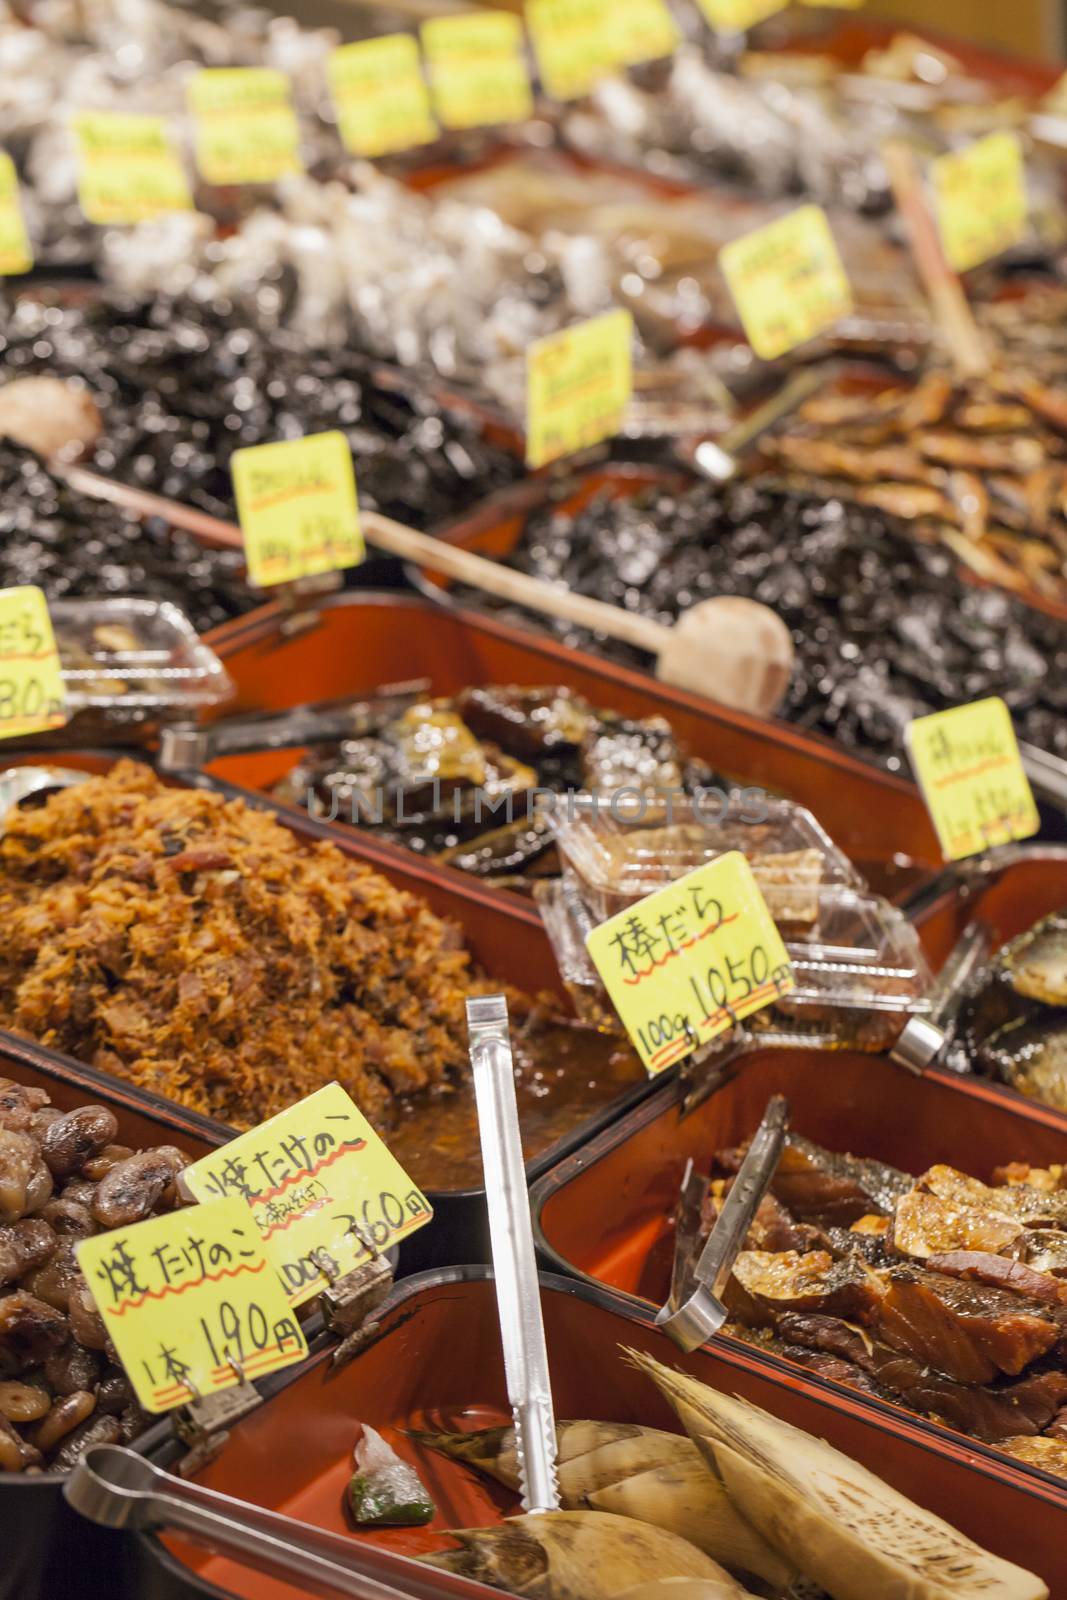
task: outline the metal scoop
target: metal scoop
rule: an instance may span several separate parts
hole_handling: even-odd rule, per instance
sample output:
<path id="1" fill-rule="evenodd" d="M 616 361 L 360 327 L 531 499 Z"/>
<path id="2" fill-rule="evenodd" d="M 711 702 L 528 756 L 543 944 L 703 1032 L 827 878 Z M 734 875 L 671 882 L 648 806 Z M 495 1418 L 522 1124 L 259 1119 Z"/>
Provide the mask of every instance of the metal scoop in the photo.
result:
<path id="1" fill-rule="evenodd" d="M 366 1600 L 436 1600 L 443 1594 L 477 1597 L 497 1592 L 441 1572 L 429 1573 L 418 1563 L 244 1502 L 168 1474 L 132 1450 L 118 1445 L 99 1445 L 88 1449 L 64 1484 L 63 1493 L 69 1504 L 87 1519 L 107 1527 L 144 1531 L 167 1530 L 181 1533 L 207 1549 L 239 1561 L 274 1578 L 291 1581 L 298 1590 L 328 1597 L 343 1596 Z"/>
<path id="2" fill-rule="evenodd" d="M 64 788 L 76 786 L 88 781 L 91 774 L 83 771 L 57 766 L 15 766 L 0 773 L 0 826 L 11 811 L 33 796 L 44 795 Z"/>
<path id="3" fill-rule="evenodd" d="M 728 1315 L 720 1298 L 756 1212 L 776 1171 L 788 1125 L 788 1103 L 783 1096 L 773 1095 L 696 1266 L 690 1271 L 684 1263 L 684 1254 L 698 1230 L 699 1182 L 689 1165 L 686 1170 L 681 1199 L 680 1219 L 683 1225 L 677 1235 L 671 1298 L 656 1316 L 656 1323 L 684 1352 L 695 1350 L 720 1330 Z M 688 1289 L 688 1298 L 679 1300 Z"/>

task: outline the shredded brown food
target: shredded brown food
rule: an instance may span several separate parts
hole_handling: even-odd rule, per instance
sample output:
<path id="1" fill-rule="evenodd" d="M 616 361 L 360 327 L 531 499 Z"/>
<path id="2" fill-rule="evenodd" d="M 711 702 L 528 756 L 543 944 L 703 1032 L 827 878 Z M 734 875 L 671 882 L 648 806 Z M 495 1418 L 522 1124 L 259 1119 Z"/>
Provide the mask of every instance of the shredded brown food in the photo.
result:
<path id="1" fill-rule="evenodd" d="M 267 813 L 209 792 L 166 787 L 143 765 L 124 760 L 106 776 L 58 793 L 39 809 L 12 813 L 0 843 L 0 1024 L 232 1126 L 252 1126 L 332 1080 L 340 1081 L 368 1117 L 385 1126 L 396 1097 L 444 1085 L 467 1068 L 465 999 L 490 985 L 476 974 L 456 928 L 375 871 L 329 844 L 301 841 Z"/>

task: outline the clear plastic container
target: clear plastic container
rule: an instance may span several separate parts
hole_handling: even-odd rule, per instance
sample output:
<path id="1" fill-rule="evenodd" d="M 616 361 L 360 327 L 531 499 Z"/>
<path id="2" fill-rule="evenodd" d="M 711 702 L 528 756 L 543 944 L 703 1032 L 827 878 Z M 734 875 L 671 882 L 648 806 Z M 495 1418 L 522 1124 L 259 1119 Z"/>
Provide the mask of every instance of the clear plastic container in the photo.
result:
<path id="1" fill-rule="evenodd" d="M 822 885 L 837 884 L 863 889 L 863 881 L 809 811 L 789 801 L 749 789 L 728 799 L 717 790 L 702 797 L 668 796 L 648 798 L 622 791 L 612 795 L 566 795 L 550 807 L 549 816 L 561 855 L 580 881 L 582 897 L 595 920 L 603 921 L 687 873 L 734 849 L 747 856 L 773 915 L 809 927 L 818 915 L 817 891 Z"/>
<path id="2" fill-rule="evenodd" d="M 182 611 L 170 602 L 125 598 L 94 600 L 56 600 L 49 607 L 60 655 L 69 716 L 92 709 L 124 722 L 158 721 L 222 704 L 233 695 L 233 685 L 219 658 L 203 643 Z"/>
<path id="3" fill-rule="evenodd" d="M 915 930 L 897 909 L 880 897 L 843 883 L 828 883 L 814 888 L 778 888 L 771 908 L 793 966 L 796 989 L 746 1020 L 727 1037 L 733 1042 L 750 1036 L 765 1045 L 838 1047 L 878 1051 L 891 1047 L 911 1016 L 929 1012 L 931 977 Z M 586 935 L 596 923 L 577 875 L 567 870 L 560 881 L 537 886 L 536 898 L 565 983 L 582 1018 L 602 1026 L 614 1025 L 615 1012 L 584 946 Z M 815 917 L 804 926 L 804 918 L 815 901 Z"/>

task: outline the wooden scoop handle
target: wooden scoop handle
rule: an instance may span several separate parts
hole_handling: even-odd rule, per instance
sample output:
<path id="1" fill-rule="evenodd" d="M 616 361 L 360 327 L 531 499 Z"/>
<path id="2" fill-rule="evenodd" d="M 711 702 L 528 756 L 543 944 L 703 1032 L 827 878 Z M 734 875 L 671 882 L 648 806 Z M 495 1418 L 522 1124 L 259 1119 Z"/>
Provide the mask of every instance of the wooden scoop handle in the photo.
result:
<path id="1" fill-rule="evenodd" d="M 436 572 L 478 588 L 498 598 L 617 639 L 658 657 L 671 630 L 651 620 L 625 611 L 615 606 L 561 589 L 460 548 L 421 533 L 372 511 L 360 516 L 367 539 L 376 546 L 400 558 L 421 563 Z"/>

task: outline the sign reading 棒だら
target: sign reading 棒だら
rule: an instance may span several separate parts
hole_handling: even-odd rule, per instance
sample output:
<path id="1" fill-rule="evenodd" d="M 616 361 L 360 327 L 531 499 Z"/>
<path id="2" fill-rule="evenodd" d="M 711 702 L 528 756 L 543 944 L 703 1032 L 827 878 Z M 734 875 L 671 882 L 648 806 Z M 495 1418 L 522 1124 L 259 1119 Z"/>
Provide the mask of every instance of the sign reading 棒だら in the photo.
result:
<path id="1" fill-rule="evenodd" d="M 691 872 L 595 928 L 586 939 L 587 950 L 649 1074 L 659 1074 L 696 1048 L 794 988 L 795 982 L 787 952 L 745 856 L 734 850 Z"/>
<path id="2" fill-rule="evenodd" d="M 75 1255 L 109 1336 L 144 1409 L 159 1413 L 289 1365 L 307 1354 L 306 1343 L 243 1200 L 236 1198 L 181 1209 L 79 1241 Z"/>
<path id="3" fill-rule="evenodd" d="M 433 1210 L 341 1086 L 333 1082 L 185 1169 L 181 1184 L 199 1200 L 238 1196 L 250 1207 L 265 1248 L 291 1305 L 300 1305 L 376 1252 L 387 1250 L 432 1220 Z"/>

